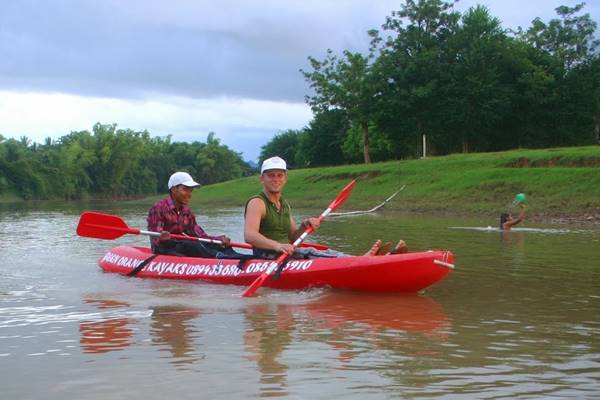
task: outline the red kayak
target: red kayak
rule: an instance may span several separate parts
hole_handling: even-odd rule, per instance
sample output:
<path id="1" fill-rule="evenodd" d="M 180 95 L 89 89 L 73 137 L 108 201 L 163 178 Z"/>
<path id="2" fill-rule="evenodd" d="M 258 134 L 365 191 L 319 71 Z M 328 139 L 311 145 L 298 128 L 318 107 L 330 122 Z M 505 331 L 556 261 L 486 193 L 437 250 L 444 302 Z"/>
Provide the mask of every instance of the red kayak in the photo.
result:
<path id="1" fill-rule="evenodd" d="M 327 287 L 360 291 L 414 293 L 418 292 L 442 280 L 454 266 L 452 252 L 443 250 L 431 250 L 429 251 L 380 256 L 352 256 L 336 258 L 322 258 L 302 260 L 290 260 L 278 279 L 271 275 L 266 279 L 263 286 L 279 289 L 302 289 L 314 287 Z M 146 265 L 137 273 L 137 277 L 204 281 L 210 283 L 239 285 L 248 286 L 264 272 L 273 261 L 257 259 L 247 261 L 242 271 L 238 267 L 238 260 L 227 260 L 159 255 Z M 151 250 L 145 247 L 119 246 L 108 251 L 99 261 L 100 267 L 106 272 L 128 274 L 137 266 L 152 255 Z"/>

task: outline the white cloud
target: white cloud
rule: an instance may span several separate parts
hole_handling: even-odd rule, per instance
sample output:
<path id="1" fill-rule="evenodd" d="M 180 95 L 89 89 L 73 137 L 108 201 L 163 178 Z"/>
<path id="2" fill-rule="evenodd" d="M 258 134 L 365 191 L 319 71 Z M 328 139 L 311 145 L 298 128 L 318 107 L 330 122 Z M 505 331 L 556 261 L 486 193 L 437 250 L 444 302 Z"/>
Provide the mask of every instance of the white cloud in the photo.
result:
<path id="1" fill-rule="evenodd" d="M 116 99 L 78 96 L 59 93 L 14 92 L 0 91 L 0 134 L 9 137 L 27 136 L 35 142 L 43 142 L 46 137 L 58 138 L 73 131 L 90 130 L 95 123 L 117 123 L 119 127 L 137 130 L 147 130 L 154 136 L 173 135 L 173 141 L 205 141 L 208 132 L 214 132 L 221 141 L 236 151 L 243 152 L 246 159 L 256 159 L 266 137 L 271 137 L 279 131 L 287 129 L 302 129 L 312 118 L 311 110 L 305 104 L 246 99 L 231 99 L 223 97 L 214 99 L 196 99 L 156 94 L 147 96 L 145 100 Z"/>

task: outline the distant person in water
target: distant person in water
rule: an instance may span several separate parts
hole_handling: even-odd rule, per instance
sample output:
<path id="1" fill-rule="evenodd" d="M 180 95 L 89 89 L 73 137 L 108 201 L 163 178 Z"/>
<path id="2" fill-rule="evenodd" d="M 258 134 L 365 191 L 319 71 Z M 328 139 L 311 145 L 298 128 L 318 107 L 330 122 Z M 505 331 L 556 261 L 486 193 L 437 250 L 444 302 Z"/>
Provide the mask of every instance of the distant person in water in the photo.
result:
<path id="1" fill-rule="evenodd" d="M 524 221 L 526 216 L 527 206 L 526 204 L 520 204 L 521 210 L 519 216 L 516 218 L 513 217 L 512 213 L 508 212 L 509 213 L 502 213 L 500 217 L 500 229 L 507 231 L 511 229 L 514 226 Z"/>
<path id="2" fill-rule="evenodd" d="M 262 186 L 262 191 L 248 200 L 245 209 L 245 220 L 244 233 L 245 241 L 254 247 L 254 255 L 260 258 L 275 259 L 282 253 L 286 253 L 295 258 L 334 257 L 347 256 L 345 254 L 331 250 L 322 251 L 311 248 L 302 248 L 294 249 L 292 244 L 310 225 L 315 232 L 319 227 L 320 223 L 319 219 L 314 217 L 305 219 L 299 225 L 292 216 L 291 207 L 281 194 L 287 182 L 287 164 L 281 157 L 272 157 L 262 162 L 260 179 Z M 403 253 L 409 251 L 404 240 L 400 240 L 394 249 L 390 249 L 390 244 L 382 244 L 381 240 L 377 240 L 365 255 L 384 255 L 392 253 Z"/>

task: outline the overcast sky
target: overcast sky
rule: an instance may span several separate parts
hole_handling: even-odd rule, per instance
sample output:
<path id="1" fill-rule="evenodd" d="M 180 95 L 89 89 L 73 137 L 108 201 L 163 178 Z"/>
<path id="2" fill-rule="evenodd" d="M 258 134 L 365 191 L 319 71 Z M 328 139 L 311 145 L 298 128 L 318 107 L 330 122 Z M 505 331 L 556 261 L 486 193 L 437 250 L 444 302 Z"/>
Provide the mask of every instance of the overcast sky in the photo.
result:
<path id="1" fill-rule="evenodd" d="M 34 141 L 42 143 L 47 136 L 56 139 L 73 131 L 90 130 L 95 123 L 117 123 L 120 128 L 147 130 L 154 136 L 172 135 L 174 141 L 204 141 L 211 130 L 224 143 L 248 160 L 256 160 L 263 145 L 279 132 L 306 127 L 313 115 L 304 101 L 308 86 L 298 69 L 309 69 L 306 57 L 324 58 L 326 49 L 362 51 L 368 47 L 367 29 L 378 29 L 392 10 L 398 10 L 403 1 L 379 0 L 218 0 L 0 0 L 0 132 L 5 138 L 27 136 Z M 554 8 L 560 5 L 575 5 L 580 1 L 560 0 L 461 0 L 455 7 L 462 11 L 476 4 L 485 4 L 506 28 L 527 27 L 536 16 L 547 22 L 556 16 Z M 596 22 L 600 22 L 600 0 L 588 0 L 585 9 Z"/>

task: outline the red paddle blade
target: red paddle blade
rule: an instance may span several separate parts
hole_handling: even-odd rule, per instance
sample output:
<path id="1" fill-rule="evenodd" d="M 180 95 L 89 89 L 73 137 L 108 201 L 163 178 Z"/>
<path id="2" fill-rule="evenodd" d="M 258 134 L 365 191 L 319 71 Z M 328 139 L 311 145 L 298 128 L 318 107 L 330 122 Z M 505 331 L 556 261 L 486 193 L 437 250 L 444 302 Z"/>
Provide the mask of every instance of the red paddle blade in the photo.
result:
<path id="1" fill-rule="evenodd" d="M 262 273 L 258 278 L 254 280 L 250 286 L 242 293 L 242 297 L 250 297 L 254 295 L 256 291 L 260 288 L 269 275 L 266 273 Z"/>
<path id="2" fill-rule="evenodd" d="M 329 208 L 333 211 L 345 202 L 351 193 L 356 183 L 356 180 L 352 180 L 351 182 L 342 189 L 334 201 L 330 204 Z"/>
<path id="3" fill-rule="evenodd" d="M 288 257 L 287 253 L 282 253 L 269 267 L 269 268 L 253 281 L 251 285 L 242 293 L 242 297 L 250 297 L 254 295 L 256 291 L 260 288 L 269 276 L 275 269 L 279 267 L 281 263 L 285 261 Z"/>
<path id="4" fill-rule="evenodd" d="M 129 232 L 129 228 L 123 219 L 117 216 L 108 214 L 86 211 L 81 214 L 76 232 L 80 236 L 104 239 L 110 240 L 118 238 Z"/>

